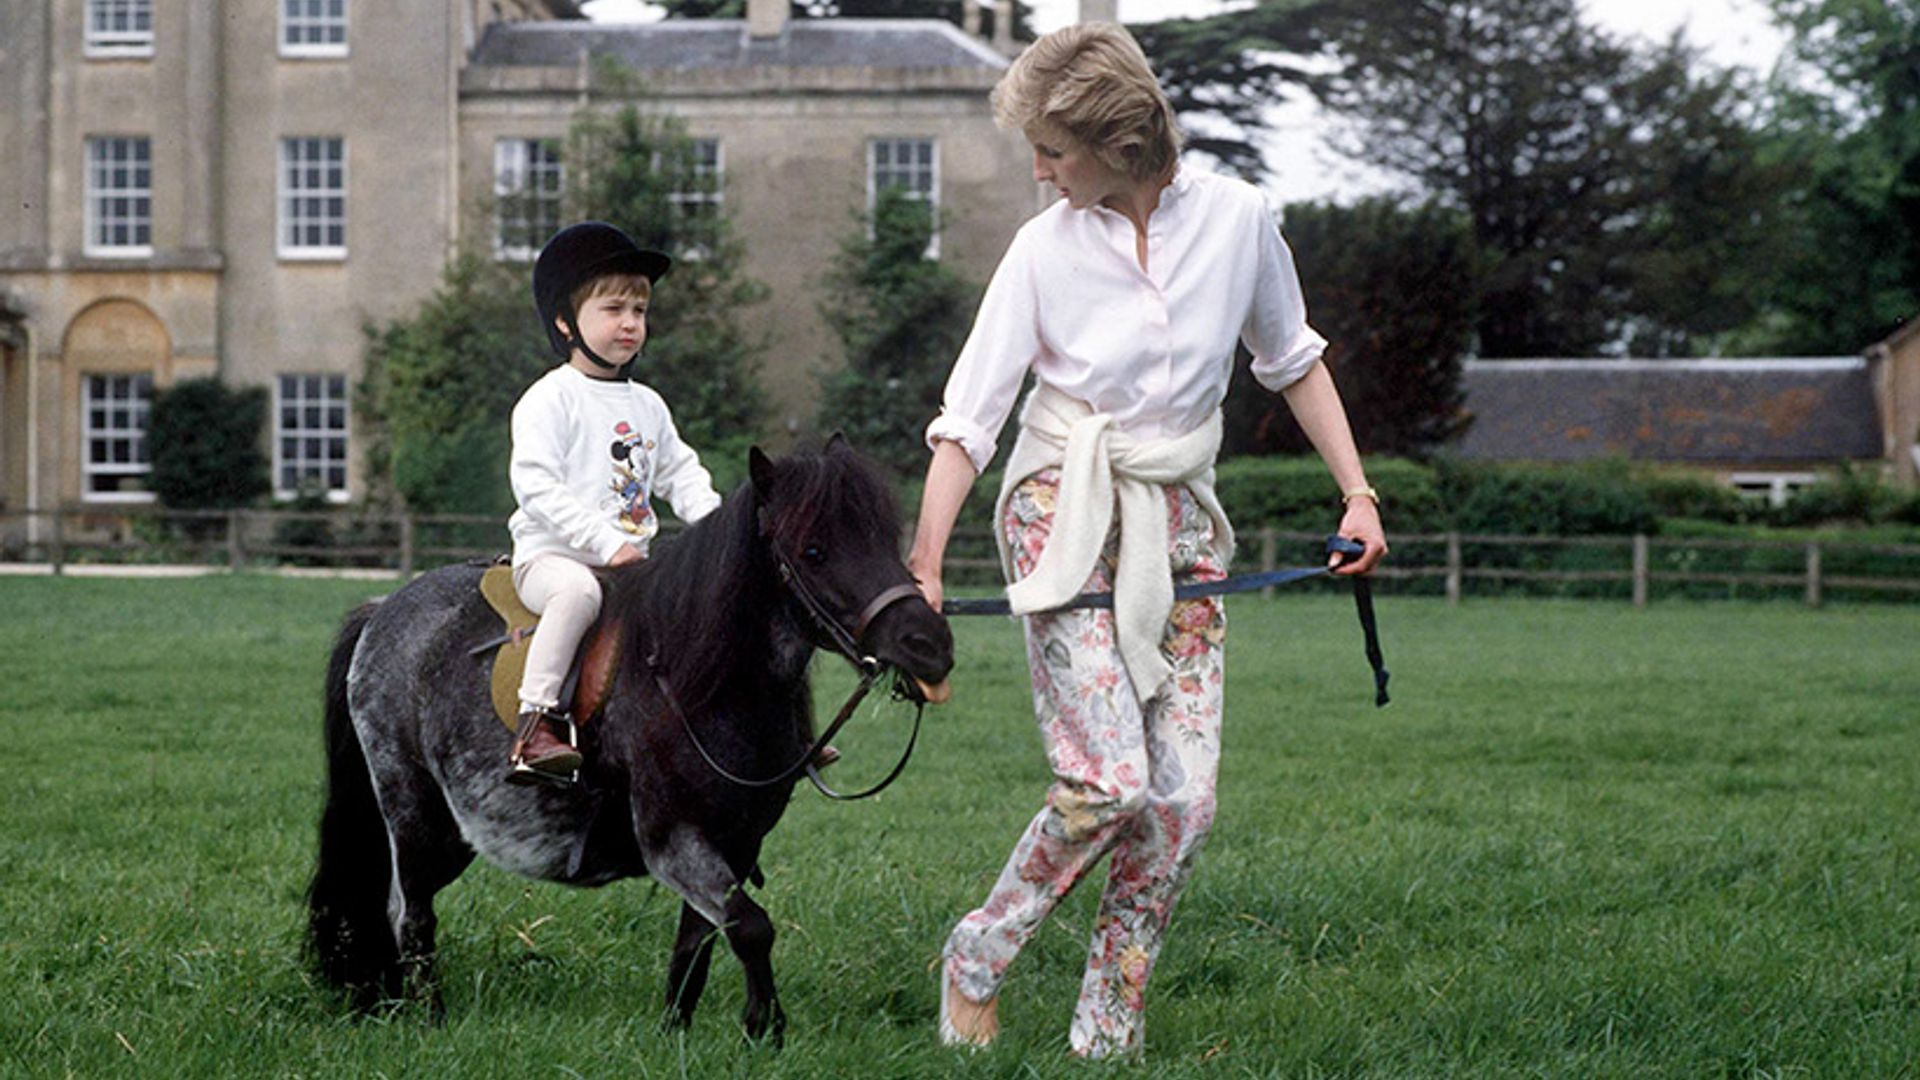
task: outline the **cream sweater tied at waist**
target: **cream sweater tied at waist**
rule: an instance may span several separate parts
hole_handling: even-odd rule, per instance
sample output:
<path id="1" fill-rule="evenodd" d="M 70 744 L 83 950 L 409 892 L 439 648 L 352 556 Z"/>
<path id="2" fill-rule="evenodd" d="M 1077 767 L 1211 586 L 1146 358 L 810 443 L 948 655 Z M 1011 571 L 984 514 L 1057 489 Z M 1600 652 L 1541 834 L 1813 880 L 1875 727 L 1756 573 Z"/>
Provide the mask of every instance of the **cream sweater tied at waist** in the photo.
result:
<path id="1" fill-rule="evenodd" d="M 1010 496 L 1022 481 L 1045 468 L 1058 467 L 1061 476 L 1051 537 L 1032 573 L 1007 588 L 1013 614 L 1041 612 L 1068 602 L 1085 587 L 1104 546 L 1117 500 L 1120 514 L 1118 557 L 1114 583 L 1115 637 L 1136 694 L 1143 704 L 1154 696 L 1172 670 L 1159 648 L 1175 597 L 1168 545 L 1167 502 L 1160 488 L 1184 483 L 1213 520 L 1215 549 L 1223 564 L 1232 557 L 1234 543 L 1231 527 L 1213 489 L 1213 467 L 1222 439 L 1222 419 L 1218 410 L 1198 429 L 1176 438 L 1141 441 L 1113 428 L 1113 417 L 1042 383 L 1030 395 L 1020 415 L 1021 429 L 1010 457 L 996 505 L 994 522 L 1002 522 Z M 995 528 L 1002 564 L 1010 581 L 1014 574 L 1012 556 L 1002 529 Z"/>

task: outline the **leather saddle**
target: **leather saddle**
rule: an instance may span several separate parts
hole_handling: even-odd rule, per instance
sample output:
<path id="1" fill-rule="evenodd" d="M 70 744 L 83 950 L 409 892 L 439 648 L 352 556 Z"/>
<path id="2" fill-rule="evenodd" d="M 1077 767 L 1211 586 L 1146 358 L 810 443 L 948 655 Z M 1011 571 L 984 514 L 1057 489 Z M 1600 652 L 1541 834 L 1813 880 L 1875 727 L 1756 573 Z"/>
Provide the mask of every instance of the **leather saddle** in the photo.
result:
<path id="1" fill-rule="evenodd" d="M 475 655 L 494 649 L 490 686 L 491 698 L 497 716 L 510 731 L 517 730 L 519 706 L 518 693 L 537 616 L 524 606 L 513 587 L 510 566 L 496 563 L 482 574 L 480 592 L 505 624 L 505 633 L 473 649 Z M 585 633 L 559 697 L 576 724 L 584 723 L 602 710 L 614 686 L 622 637 L 620 622 L 602 615 Z"/>

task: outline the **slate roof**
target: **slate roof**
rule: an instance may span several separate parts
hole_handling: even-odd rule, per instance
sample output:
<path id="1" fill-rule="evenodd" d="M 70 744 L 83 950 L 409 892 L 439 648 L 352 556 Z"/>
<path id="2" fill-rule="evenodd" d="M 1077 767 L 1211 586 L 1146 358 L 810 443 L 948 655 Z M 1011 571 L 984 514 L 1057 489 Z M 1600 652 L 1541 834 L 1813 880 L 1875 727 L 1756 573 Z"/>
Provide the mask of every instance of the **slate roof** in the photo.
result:
<path id="1" fill-rule="evenodd" d="M 743 19 L 668 20 L 642 24 L 584 24 L 576 21 L 497 23 L 489 26 L 476 48 L 471 64 L 482 67 L 563 67 L 576 65 L 583 49 L 596 58 L 606 56 L 640 69 L 723 69 L 761 66 L 900 69 L 1006 68 L 1008 60 L 941 19 L 794 19 L 780 37 L 763 40 L 750 39 Z"/>
<path id="2" fill-rule="evenodd" d="M 1649 461 L 1736 464 L 1827 463 L 1878 458 L 1883 454 L 1883 438 L 1869 368 L 1863 357 L 1697 360 L 1469 360 L 1462 373 L 1467 407 L 1475 419 L 1457 449 L 1463 457 L 1490 460 L 1568 461 L 1610 456 Z"/>

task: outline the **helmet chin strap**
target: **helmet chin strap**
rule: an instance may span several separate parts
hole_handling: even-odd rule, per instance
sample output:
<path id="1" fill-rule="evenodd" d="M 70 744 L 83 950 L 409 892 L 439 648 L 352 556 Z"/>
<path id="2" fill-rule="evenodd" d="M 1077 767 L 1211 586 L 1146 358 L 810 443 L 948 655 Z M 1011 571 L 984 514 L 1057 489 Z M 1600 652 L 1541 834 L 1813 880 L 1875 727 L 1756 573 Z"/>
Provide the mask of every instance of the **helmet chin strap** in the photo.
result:
<path id="1" fill-rule="evenodd" d="M 570 331 L 569 342 L 571 346 L 600 368 L 609 371 L 617 371 L 626 365 L 612 363 L 599 356 L 586 342 L 583 334 L 580 330 L 574 315 L 570 312 L 565 315 L 567 327 Z"/>

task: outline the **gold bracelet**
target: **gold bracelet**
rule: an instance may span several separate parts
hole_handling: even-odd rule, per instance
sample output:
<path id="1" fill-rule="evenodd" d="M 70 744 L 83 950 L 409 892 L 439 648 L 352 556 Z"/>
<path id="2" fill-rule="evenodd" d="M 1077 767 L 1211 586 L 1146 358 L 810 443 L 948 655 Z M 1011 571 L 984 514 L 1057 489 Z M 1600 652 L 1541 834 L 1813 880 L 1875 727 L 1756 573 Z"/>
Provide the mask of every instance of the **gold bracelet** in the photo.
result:
<path id="1" fill-rule="evenodd" d="M 1344 505 L 1350 503 L 1353 499 L 1362 497 L 1370 499 L 1378 506 L 1380 502 L 1380 496 L 1376 489 L 1370 486 L 1365 486 L 1343 492 L 1341 501 Z"/>

